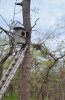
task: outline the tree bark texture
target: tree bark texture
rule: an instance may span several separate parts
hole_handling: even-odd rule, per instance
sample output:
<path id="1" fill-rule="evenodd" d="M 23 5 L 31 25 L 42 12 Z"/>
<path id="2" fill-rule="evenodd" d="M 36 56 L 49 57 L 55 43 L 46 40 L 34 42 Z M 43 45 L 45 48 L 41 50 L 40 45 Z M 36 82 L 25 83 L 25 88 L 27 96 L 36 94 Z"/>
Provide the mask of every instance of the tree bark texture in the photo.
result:
<path id="1" fill-rule="evenodd" d="M 21 96 L 20 100 L 30 100 L 30 92 L 29 87 L 30 89 L 29 85 L 30 77 L 30 50 L 31 36 L 31 28 L 30 15 L 30 0 L 23 0 L 22 6 L 23 18 L 23 22 L 24 28 L 25 28 L 27 33 L 26 36 L 26 43 L 28 46 L 28 48 L 25 54 L 25 56 L 23 62 L 21 66 L 22 71 L 21 78 Z"/>

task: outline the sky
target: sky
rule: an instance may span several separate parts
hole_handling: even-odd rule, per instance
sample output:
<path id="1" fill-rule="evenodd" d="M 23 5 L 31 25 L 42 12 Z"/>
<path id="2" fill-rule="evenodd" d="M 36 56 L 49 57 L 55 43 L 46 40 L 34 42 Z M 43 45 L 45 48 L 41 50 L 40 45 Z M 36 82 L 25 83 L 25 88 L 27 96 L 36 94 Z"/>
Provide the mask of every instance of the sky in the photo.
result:
<path id="1" fill-rule="evenodd" d="M 36 19 L 39 18 L 39 21 L 38 19 L 37 24 L 34 29 L 38 29 L 42 32 L 44 32 L 48 31 L 48 30 L 50 27 L 55 25 L 57 20 L 57 19 L 61 19 L 64 15 L 65 17 L 65 0 L 31 0 L 31 18 L 32 26 L 33 26 Z M 17 0 L 0 0 L 0 15 L 1 15 L 5 18 L 8 23 L 10 23 L 11 19 L 12 21 L 14 11 L 15 1 Z M 15 18 L 17 20 L 22 22 L 22 12 L 21 12 L 17 14 L 16 14 Z M 6 26 L 6 24 L 2 19 L 0 16 L 0 26 Z M 16 6 L 16 13 L 18 12 L 21 11 L 22 8 L 18 6 Z M 64 36 L 63 34 L 61 38 L 64 38 Z M 18 0 L 19 3 L 21 0 Z"/>
<path id="2" fill-rule="evenodd" d="M 30 0 L 32 1 L 31 4 L 31 9 L 35 9 L 35 12 L 31 10 L 32 20 L 33 25 L 34 23 L 34 22 L 38 17 L 39 19 L 38 23 L 37 21 L 37 26 L 42 29 L 44 29 L 48 27 L 48 28 L 52 25 L 54 25 L 57 19 L 58 18 L 59 18 L 65 15 L 65 0 Z M 9 22 L 12 18 L 14 9 L 12 8 L 14 8 L 15 0 L 0 0 L 0 13 L 4 18 L 5 16 L 6 21 Z M 22 20 L 21 17 L 22 17 L 21 13 L 19 14 L 17 14 L 16 17 L 18 20 Z M 17 6 L 16 9 L 17 10 L 16 13 L 21 10 L 21 7 Z M 1 24 L 4 22 L 2 20 L 0 17 L 0 22 L 1 22 L 2 22 L 2 23 L 0 23 L 1 26 Z M 22 0 L 18 0 L 19 2 Z"/>
<path id="3" fill-rule="evenodd" d="M 32 2 L 34 1 L 35 3 L 34 2 L 35 5 L 33 6 L 37 5 L 35 6 L 39 8 L 39 16 L 40 20 L 39 21 L 40 27 L 46 28 L 44 27 L 49 27 L 54 24 L 56 23 L 57 18 L 59 18 L 63 16 L 64 16 L 65 10 L 65 0 L 37 0 L 32 0 Z M 34 17 L 35 17 L 35 16 L 34 15 Z M 38 16 L 37 15 L 37 17 L 38 17 Z M 32 3 L 32 4 L 33 4 L 33 3 Z"/>

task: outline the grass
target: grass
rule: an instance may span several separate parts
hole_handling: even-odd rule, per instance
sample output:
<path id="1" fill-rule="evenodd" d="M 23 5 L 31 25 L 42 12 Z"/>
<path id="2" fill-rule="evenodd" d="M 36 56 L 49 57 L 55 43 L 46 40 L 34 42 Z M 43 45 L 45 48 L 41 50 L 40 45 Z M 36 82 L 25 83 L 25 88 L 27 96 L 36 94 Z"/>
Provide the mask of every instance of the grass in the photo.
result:
<path id="1" fill-rule="evenodd" d="M 8 95 L 6 95 L 2 98 L 5 100 L 18 100 L 18 98 L 16 94 L 14 93 L 13 92 L 12 96 L 7 94 Z"/>
<path id="2" fill-rule="evenodd" d="M 13 93 L 12 96 L 10 94 L 6 94 L 3 98 L 3 100 L 18 100 L 18 98 L 17 94 Z M 34 96 L 32 96 L 31 100 L 34 100 Z"/>

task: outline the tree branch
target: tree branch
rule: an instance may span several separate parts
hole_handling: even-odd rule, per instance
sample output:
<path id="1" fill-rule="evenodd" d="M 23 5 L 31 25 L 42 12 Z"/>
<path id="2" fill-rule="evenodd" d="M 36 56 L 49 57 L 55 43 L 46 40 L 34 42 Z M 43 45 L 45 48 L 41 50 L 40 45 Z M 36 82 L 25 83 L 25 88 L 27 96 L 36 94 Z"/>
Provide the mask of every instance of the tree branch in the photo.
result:
<path id="1" fill-rule="evenodd" d="M 9 25 L 2 15 L 0 15 L 0 16 L 6 24 L 9 28 Z"/>
<path id="2" fill-rule="evenodd" d="M 39 17 L 35 22 L 35 23 L 32 27 L 31 29 L 35 27 L 37 22 L 39 19 Z"/>
<path id="3" fill-rule="evenodd" d="M 1 27 L 0 28 L 0 29 L 6 33 L 6 34 L 12 38 L 14 38 L 11 34 L 14 34 L 13 32 L 8 31 Z M 8 33 L 12 33 L 10 34 Z"/>
<path id="4" fill-rule="evenodd" d="M 58 61 L 58 60 L 63 58 L 64 56 L 65 58 L 65 54 L 60 57 L 55 59 L 54 60 L 53 64 L 49 65 L 47 68 L 48 68 L 44 79 L 40 88 L 38 95 L 38 97 L 43 89 L 43 85 L 47 82 L 50 70 L 52 69 L 50 68 L 54 68 L 53 67 Z"/>

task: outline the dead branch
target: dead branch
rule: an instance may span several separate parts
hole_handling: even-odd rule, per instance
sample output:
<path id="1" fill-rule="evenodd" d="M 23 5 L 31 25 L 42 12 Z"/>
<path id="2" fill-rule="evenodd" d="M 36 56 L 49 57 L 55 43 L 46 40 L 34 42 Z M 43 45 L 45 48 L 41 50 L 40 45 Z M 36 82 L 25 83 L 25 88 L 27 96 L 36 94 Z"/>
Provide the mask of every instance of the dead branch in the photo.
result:
<path id="1" fill-rule="evenodd" d="M 65 58 L 65 54 L 63 55 L 62 56 L 57 58 L 57 60 L 62 59 L 64 56 Z"/>
<path id="2" fill-rule="evenodd" d="M 56 59 L 52 53 L 50 51 L 49 55 L 55 60 L 56 60 Z"/>
<path id="3" fill-rule="evenodd" d="M 6 34 L 12 38 L 15 38 L 10 34 L 15 34 L 13 32 L 5 30 L 4 28 L 0 27 L 0 29 L 6 33 Z"/>
<path id="4" fill-rule="evenodd" d="M 35 22 L 35 23 L 32 27 L 31 29 L 35 27 L 37 22 L 39 19 L 39 17 Z"/>
<path id="5" fill-rule="evenodd" d="M 22 26 L 24 25 L 20 22 L 16 20 L 16 22 Z"/>
<path id="6" fill-rule="evenodd" d="M 10 26 L 9 25 L 2 15 L 0 15 L 0 16 L 6 24 L 9 28 Z"/>

